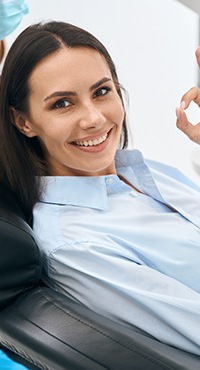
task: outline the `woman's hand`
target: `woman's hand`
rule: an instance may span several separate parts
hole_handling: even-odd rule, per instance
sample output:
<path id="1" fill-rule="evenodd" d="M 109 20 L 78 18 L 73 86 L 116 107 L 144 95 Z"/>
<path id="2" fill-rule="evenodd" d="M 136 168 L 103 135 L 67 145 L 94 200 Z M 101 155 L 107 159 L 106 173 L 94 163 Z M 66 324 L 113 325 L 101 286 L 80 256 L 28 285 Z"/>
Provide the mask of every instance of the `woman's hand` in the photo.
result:
<path id="1" fill-rule="evenodd" d="M 195 53 L 198 66 L 200 67 L 200 46 L 196 49 L 196 53 Z"/>
<path id="2" fill-rule="evenodd" d="M 177 123 L 176 121 L 176 123 L 178 128 L 182 131 L 193 141 L 198 144 L 200 144 L 200 122 L 195 125 L 194 125 L 188 121 L 185 111 L 189 106 L 192 101 L 198 105 L 200 108 L 200 89 L 196 87 L 193 87 L 187 92 L 182 96 L 180 107 L 176 108 Z M 200 47 L 198 47 L 196 51 L 196 56 L 197 62 L 200 68 Z"/>
<path id="3" fill-rule="evenodd" d="M 187 92 L 182 96 L 180 107 L 176 108 L 176 113 L 177 119 L 176 124 L 178 128 L 182 131 L 193 141 L 198 144 L 200 144 L 200 122 L 195 125 L 194 125 L 188 121 L 185 111 L 189 106 L 192 100 L 193 101 L 200 107 L 200 89 L 196 87 L 193 87 Z"/>

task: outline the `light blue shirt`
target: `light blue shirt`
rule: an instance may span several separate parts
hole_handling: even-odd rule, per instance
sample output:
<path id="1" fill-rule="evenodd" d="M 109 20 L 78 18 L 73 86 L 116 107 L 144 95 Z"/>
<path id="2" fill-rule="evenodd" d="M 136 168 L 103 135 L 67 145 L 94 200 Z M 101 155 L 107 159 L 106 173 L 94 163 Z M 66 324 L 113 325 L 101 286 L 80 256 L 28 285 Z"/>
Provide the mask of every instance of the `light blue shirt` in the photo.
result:
<path id="1" fill-rule="evenodd" d="M 91 177 L 44 177 L 46 185 L 41 201 L 34 208 L 34 228 L 40 246 L 44 253 L 44 266 L 43 279 L 51 287 L 63 293 L 94 311 L 126 326 L 135 325 L 154 336 L 161 341 L 184 350 L 200 355 L 200 209 L 200 188 L 175 169 L 157 162 L 143 160 L 141 153 L 137 150 L 129 151 L 117 151 L 115 160 L 118 175 Z M 122 177 L 142 192 L 140 194 L 120 179 Z M 173 212 L 167 205 L 178 211 Z"/>

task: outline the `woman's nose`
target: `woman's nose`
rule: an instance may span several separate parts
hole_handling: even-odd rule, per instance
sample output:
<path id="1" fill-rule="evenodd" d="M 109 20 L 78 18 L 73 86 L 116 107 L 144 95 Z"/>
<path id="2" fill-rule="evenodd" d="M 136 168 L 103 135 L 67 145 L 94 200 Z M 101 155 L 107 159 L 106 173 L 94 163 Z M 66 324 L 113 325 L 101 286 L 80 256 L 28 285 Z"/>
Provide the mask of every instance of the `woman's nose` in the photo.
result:
<path id="1" fill-rule="evenodd" d="M 88 103 L 82 108 L 81 115 L 79 122 L 79 124 L 82 129 L 93 128 L 97 128 L 104 124 L 106 121 L 106 119 L 101 110 L 92 103 Z"/>

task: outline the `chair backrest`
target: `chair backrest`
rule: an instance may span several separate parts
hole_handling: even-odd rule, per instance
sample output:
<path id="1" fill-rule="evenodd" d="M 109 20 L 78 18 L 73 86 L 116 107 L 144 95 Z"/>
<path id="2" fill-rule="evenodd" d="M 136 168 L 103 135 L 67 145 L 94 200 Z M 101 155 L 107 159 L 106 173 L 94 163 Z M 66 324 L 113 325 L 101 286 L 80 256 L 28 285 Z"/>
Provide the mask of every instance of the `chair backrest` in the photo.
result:
<path id="1" fill-rule="evenodd" d="M 14 301 L 22 292 L 38 284 L 41 274 L 41 255 L 32 230 L 26 222 L 24 214 L 17 200 L 14 195 L 4 184 L 0 184 L 0 311 Z"/>

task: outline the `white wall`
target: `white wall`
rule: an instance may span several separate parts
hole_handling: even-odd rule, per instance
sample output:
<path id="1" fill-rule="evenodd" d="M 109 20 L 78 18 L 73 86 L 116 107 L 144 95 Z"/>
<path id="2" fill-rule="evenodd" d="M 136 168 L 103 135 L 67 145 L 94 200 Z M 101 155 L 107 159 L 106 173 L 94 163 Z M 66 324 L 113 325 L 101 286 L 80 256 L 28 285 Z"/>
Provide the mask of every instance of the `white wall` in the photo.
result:
<path id="1" fill-rule="evenodd" d="M 133 146 L 141 149 L 145 156 L 177 166 L 196 180 L 200 181 L 192 167 L 191 158 L 197 145 L 190 142 L 175 126 L 175 108 L 179 103 L 182 94 L 188 89 L 197 83 L 197 68 L 195 60 L 195 50 L 198 45 L 198 15 L 194 12 L 175 0 L 99 0 L 27 0 L 30 12 L 24 18 L 17 30 L 6 39 L 8 47 L 19 32 L 31 23 L 48 19 L 63 20 L 85 28 L 96 35 L 108 48 L 116 64 L 121 82 L 129 92 L 130 100 L 129 112 L 131 129 L 133 133 Z M 197 107 L 190 109 L 190 117 L 195 123 L 199 120 Z"/>

